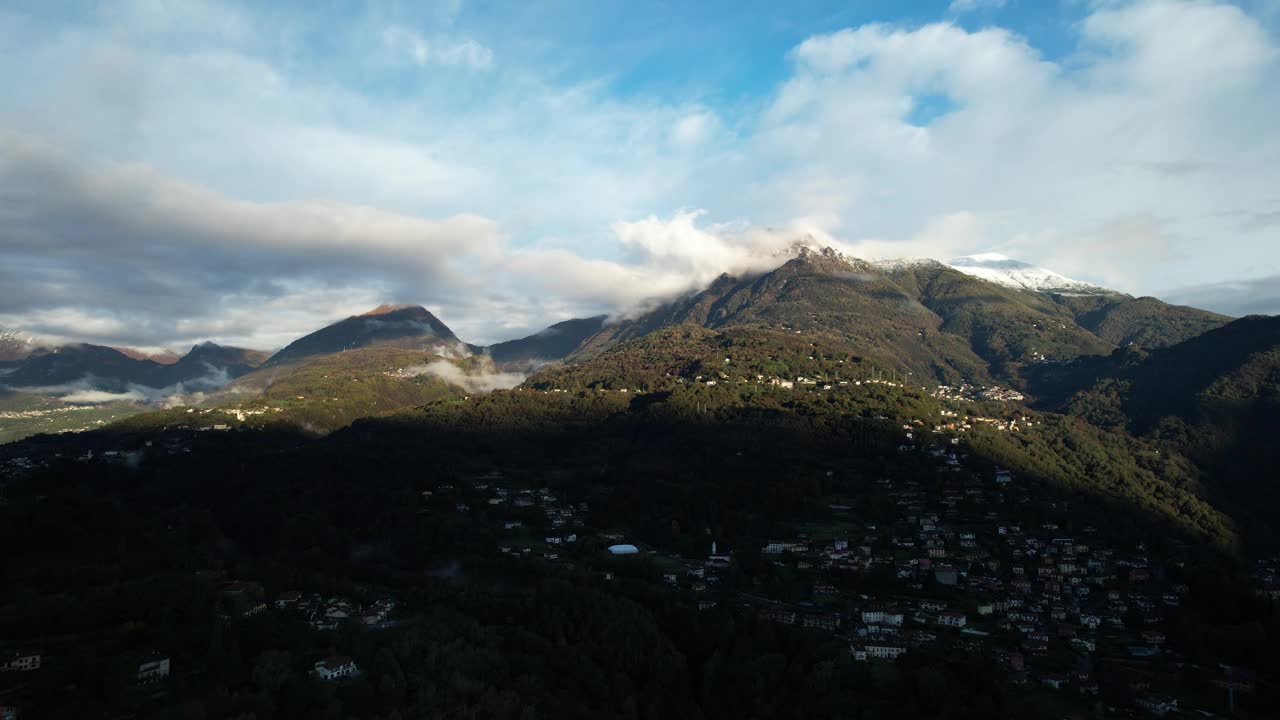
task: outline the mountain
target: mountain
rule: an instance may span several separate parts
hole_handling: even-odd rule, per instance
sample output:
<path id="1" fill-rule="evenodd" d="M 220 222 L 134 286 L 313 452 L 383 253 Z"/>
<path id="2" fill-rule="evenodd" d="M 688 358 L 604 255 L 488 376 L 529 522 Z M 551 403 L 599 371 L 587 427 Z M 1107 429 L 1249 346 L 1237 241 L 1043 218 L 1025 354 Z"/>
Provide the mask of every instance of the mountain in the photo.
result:
<path id="1" fill-rule="evenodd" d="M 1171 306 L 1151 298 L 1134 298 L 988 253 L 946 264 L 932 260 L 860 260 L 828 248 L 798 247 L 792 258 L 770 272 L 741 277 L 722 275 L 706 289 L 664 304 L 638 317 L 606 324 L 568 357 L 569 362 L 595 356 L 606 349 L 665 327 L 690 324 L 716 329 L 744 326 L 819 335 L 857 349 L 861 355 L 922 380 L 1021 383 L 1023 369 L 1039 364 L 1068 361 L 1081 356 L 1106 355 L 1118 346 L 1135 343 L 1150 347 L 1166 347 L 1227 322 L 1228 318 L 1190 308 Z"/>
<path id="2" fill-rule="evenodd" d="M 1072 279 L 1050 270 L 1013 259 L 998 253 L 989 252 L 953 259 L 947 265 L 959 271 L 1006 287 L 1039 292 L 1074 293 L 1088 295 L 1108 295 L 1116 292 L 1089 283 Z"/>
<path id="3" fill-rule="evenodd" d="M 771 271 L 741 276 L 722 275 L 702 290 L 658 306 L 638 316 L 613 320 L 600 316 L 563 321 L 531 336 L 483 347 L 465 344 L 441 321 L 420 305 L 385 305 L 331 324 L 294 341 L 264 362 L 262 353 L 204 343 L 172 363 L 141 356 L 138 352 L 91 345 L 68 346 L 53 352 L 38 353 L 6 369 L 6 384 L 16 387 L 46 387 L 88 382 L 93 389 L 120 392 L 130 385 L 207 391 L 263 368 L 250 383 L 259 391 L 310 360 L 373 346 L 417 351 L 421 356 L 484 354 L 496 365 L 486 372 L 529 372 L 549 362 L 575 363 L 660 329 L 692 325 L 715 330 L 746 328 L 790 333 L 827 344 L 921 383 L 1024 384 L 1028 369 L 1081 357 L 1107 355 L 1118 346 L 1168 347 L 1225 324 L 1230 318 L 1149 298 L 1133 298 L 992 253 L 960 258 L 946 264 L 931 260 L 864 261 L 830 249 L 799 245 L 788 251 L 790 258 Z"/>
<path id="4" fill-rule="evenodd" d="M 951 260 L 948 265 L 960 272 L 1011 288 L 1049 294 L 1057 302 L 1070 310 L 1078 324 L 1112 345 L 1138 345 L 1149 348 L 1167 347 L 1226 324 L 1232 318 L 1195 308 L 1171 305 L 1151 297 L 1134 297 L 1085 282 L 1072 279 L 1051 270 L 1009 258 L 998 253 L 983 253 Z"/>
<path id="5" fill-rule="evenodd" d="M 821 336 L 859 347 L 862 353 L 892 367 L 927 378 L 988 379 L 986 364 L 972 352 L 962 338 L 940 331 L 942 320 L 870 263 L 844 256 L 833 250 L 813 251 L 802 247 L 797 256 L 772 271 L 749 277 L 720 276 L 705 290 L 656 308 L 637 318 L 610 324 L 584 343 L 576 357 L 590 357 L 622 341 L 637 338 L 660 328 L 689 323 L 709 328 L 748 327 Z"/>
<path id="6" fill-rule="evenodd" d="M 347 425 L 357 418 L 370 417 L 439 400 L 463 397 L 465 390 L 442 379 L 448 372 L 432 372 L 430 363 L 444 363 L 457 368 L 460 375 L 476 370 L 488 359 L 478 357 L 448 360 L 422 350 L 376 344 L 347 351 L 306 357 L 286 363 L 257 367 L 207 396 L 201 406 L 234 419 L 236 425 L 247 421 L 252 426 L 267 424 L 303 428 L 312 432 L 330 432 Z M 134 422 L 154 426 L 184 420 L 180 411 L 173 413 L 156 413 L 138 418 Z"/>
<path id="7" fill-rule="evenodd" d="M 1110 343 L 1120 346 L 1136 345 L 1148 348 L 1166 348 L 1220 327 L 1231 321 L 1229 317 L 1191 307 L 1171 305 L 1152 297 L 1135 298 L 1125 295 L 1093 295 L 1059 294 L 1054 296 L 1055 300 L 1072 311 L 1079 324 Z"/>
<path id="8" fill-rule="evenodd" d="M 1168 348 L 1147 353 L 1140 350 L 1121 350 L 1106 358 L 1096 358 L 1065 368 L 1058 378 L 1060 383 L 1075 383 L 1080 389 L 1071 399 L 1080 414 L 1088 414 L 1082 403 L 1095 399 L 1122 410 L 1123 415 L 1110 420 L 1095 415 L 1094 421 L 1103 425 L 1121 421 L 1139 433 L 1155 431 L 1166 418 L 1177 418 L 1191 425 L 1235 427 L 1241 415 L 1262 418 L 1280 409 L 1280 317 L 1250 316 L 1235 321 Z M 1061 377 L 1073 374 L 1075 379 Z"/>
<path id="9" fill-rule="evenodd" d="M 193 389 L 216 387 L 248 372 L 262 363 L 265 353 L 209 343 L 193 346 L 191 351 L 171 364 L 163 364 L 150 359 L 137 359 L 115 348 L 88 344 L 69 345 L 31 355 L 4 377 L 4 383 L 12 388 L 53 387 L 83 384 L 97 390 L 120 392 L 133 385 L 155 388 L 166 388 L 180 384 L 195 385 Z"/>
<path id="10" fill-rule="evenodd" d="M 887 269 L 887 274 L 895 283 L 940 319 L 940 331 L 964 338 L 972 351 L 988 364 L 992 376 L 1008 381 L 1018 380 L 1023 366 L 1109 352 L 1113 345 L 1078 325 L 1070 313 L 1046 293 L 989 281 L 938 262 L 915 262 Z"/>
<path id="11" fill-rule="evenodd" d="M 294 341 L 271 357 L 264 365 L 274 366 L 307 358 L 375 345 L 382 345 L 405 348 L 425 349 L 435 345 L 457 345 L 461 342 L 446 325 L 421 306 L 383 305 L 369 312 L 344 319 Z"/>
<path id="12" fill-rule="evenodd" d="M 135 360 L 150 360 L 163 365 L 170 365 L 176 363 L 182 356 L 171 350 L 164 350 L 157 352 L 150 352 L 133 348 L 112 346 L 113 349 Z"/>
<path id="13" fill-rule="evenodd" d="M 1046 294 L 1010 288 L 959 271 L 936 261 L 873 263 L 844 255 L 829 248 L 817 252 L 806 248 L 775 270 L 751 277 L 721 276 L 705 290 L 655 309 L 638 318 L 609 325 L 584 343 L 577 356 L 588 357 L 616 344 L 663 327 L 687 323 L 713 328 L 745 326 L 823 336 L 858 349 L 862 355 L 924 381 L 988 383 L 994 379 L 1013 380 L 1020 364 L 1109 352 L 1115 346 L 1077 325 L 1070 313 Z"/>
<path id="14" fill-rule="evenodd" d="M 1121 430 L 1164 444 L 1168 451 L 1187 454 L 1204 470 L 1213 490 L 1237 507 L 1237 513 L 1256 514 L 1257 525 L 1280 537 L 1280 526 L 1269 517 L 1280 497 L 1280 483 L 1274 482 L 1274 470 L 1280 459 L 1280 343 L 1280 317 L 1251 316 L 1237 320 L 1170 347 L 1149 352 L 1136 348 L 1122 348 L 1106 358 L 1087 358 L 1046 372 L 1031 383 L 1046 406 L 1085 419 L 1096 426 Z"/>
<path id="15" fill-rule="evenodd" d="M 567 320 L 553 325 L 533 335 L 524 338 L 501 342 L 483 349 L 501 369 L 529 369 L 548 362 L 562 359 L 578 351 L 586 340 L 600 332 L 609 316 L 601 315 L 595 317 Z"/>
<path id="16" fill-rule="evenodd" d="M 209 342 L 193 346 L 188 353 L 172 364 L 163 366 L 156 376 L 165 382 L 158 387 L 165 387 L 179 383 L 196 383 L 211 388 L 224 386 L 229 380 L 242 376 L 260 366 L 265 362 L 269 354 L 265 352 L 234 347 L 222 346 Z"/>
<path id="17" fill-rule="evenodd" d="M 11 387 L 41 387 L 67 385 L 90 378 L 97 385 L 107 385 L 114 389 L 133 384 L 148 385 L 164 366 L 150 360 L 136 360 L 113 348 L 89 344 L 74 344 L 32 354 L 3 380 Z M 108 389 L 104 386 L 100 386 L 96 389 Z"/>

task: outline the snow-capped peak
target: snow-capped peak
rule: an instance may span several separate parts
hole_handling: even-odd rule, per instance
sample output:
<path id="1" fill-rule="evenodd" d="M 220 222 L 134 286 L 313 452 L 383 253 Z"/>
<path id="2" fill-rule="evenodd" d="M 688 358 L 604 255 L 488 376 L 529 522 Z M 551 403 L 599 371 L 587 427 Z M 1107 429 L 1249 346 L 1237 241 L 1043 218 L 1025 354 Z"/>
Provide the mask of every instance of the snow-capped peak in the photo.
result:
<path id="1" fill-rule="evenodd" d="M 1013 259 L 997 252 L 986 252 L 954 259 L 946 264 L 961 272 L 992 282 L 1009 287 L 1040 292 L 1055 292 L 1071 294 L 1101 294 L 1113 292 L 1096 285 L 1072 279 L 1050 270 Z"/>

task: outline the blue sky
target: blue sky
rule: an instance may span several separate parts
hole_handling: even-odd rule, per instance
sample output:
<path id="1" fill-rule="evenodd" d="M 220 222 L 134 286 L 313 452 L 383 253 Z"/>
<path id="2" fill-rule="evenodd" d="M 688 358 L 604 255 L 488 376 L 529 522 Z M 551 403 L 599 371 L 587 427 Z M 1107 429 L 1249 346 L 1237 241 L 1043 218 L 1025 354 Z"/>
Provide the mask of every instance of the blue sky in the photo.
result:
<path id="1" fill-rule="evenodd" d="M 239 3 L 214 0 L 128 0 L 107 4 L 42 0 L 0 8 L 0 172 L 0 321 L 53 342 L 71 339 L 158 347 L 209 339 L 274 348 L 322 323 L 388 300 L 425 303 L 469 341 L 502 340 L 578 314 L 626 311 L 695 288 L 723 271 L 746 272 L 767 268 L 778 248 L 804 238 L 864 256 L 957 256 L 991 249 L 1134 294 L 1154 294 L 1234 313 L 1280 311 L 1280 171 L 1280 0 L 1121 0 L 787 3 L 757 2 L 536 2 Z"/>

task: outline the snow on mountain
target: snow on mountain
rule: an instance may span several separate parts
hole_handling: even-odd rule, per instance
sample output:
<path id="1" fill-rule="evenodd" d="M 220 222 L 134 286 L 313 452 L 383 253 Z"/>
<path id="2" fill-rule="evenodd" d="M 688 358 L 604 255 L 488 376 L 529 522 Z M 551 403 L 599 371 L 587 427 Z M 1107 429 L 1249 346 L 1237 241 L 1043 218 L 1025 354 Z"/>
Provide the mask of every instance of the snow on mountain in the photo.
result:
<path id="1" fill-rule="evenodd" d="M 1110 294 L 1114 292 L 1093 284 L 1072 279 L 1050 270 L 1013 259 L 999 253 L 987 252 L 954 259 L 946 264 L 959 271 L 992 282 L 1009 287 L 1040 292 L 1055 292 L 1067 294 Z"/>
<path id="2" fill-rule="evenodd" d="M 1011 288 L 1040 292 L 1050 292 L 1067 295 L 1112 295 L 1118 292 L 1094 284 L 1070 278 L 1048 269 L 1010 258 L 1002 254 L 993 252 L 980 253 L 957 258 L 945 263 L 927 257 L 882 257 L 864 261 L 833 248 L 824 246 L 812 237 L 805 237 L 773 253 L 774 258 L 787 258 L 826 257 L 854 264 L 865 262 L 885 272 L 919 266 L 944 265 L 969 275 Z"/>

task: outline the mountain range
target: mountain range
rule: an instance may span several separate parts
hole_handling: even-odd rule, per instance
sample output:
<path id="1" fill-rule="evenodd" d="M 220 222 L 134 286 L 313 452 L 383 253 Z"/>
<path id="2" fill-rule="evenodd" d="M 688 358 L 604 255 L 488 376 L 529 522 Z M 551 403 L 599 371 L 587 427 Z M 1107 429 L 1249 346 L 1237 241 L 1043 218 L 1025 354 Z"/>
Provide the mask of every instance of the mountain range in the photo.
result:
<path id="1" fill-rule="evenodd" d="M 1228 323 L 1230 318 L 1202 310 L 1170 305 L 1149 297 L 1135 298 L 991 253 L 940 262 L 929 260 L 860 260 L 833 250 L 796 246 L 793 257 L 771 271 L 749 276 L 722 275 L 701 291 L 664 303 L 638 316 L 613 319 L 602 316 L 560 322 L 534 335 L 485 347 L 465 343 L 441 320 L 420 305 L 385 305 L 309 333 L 273 354 L 204 343 L 172 362 L 161 362 L 136 352 L 93 345 L 73 345 L 36 353 L 12 368 L 3 380 L 9 387 L 53 387 L 74 384 L 112 392 L 131 385 L 212 389 L 257 370 L 291 368 L 312 359 L 373 346 L 421 351 L 434 356 L 481 355 L 492 359 L 496 370 L 528 372 L 546 364 L 591 358 L 623 342 L 672 325 L 691 324 L 709 328 L 748 327 L 814 334 L 836 339 L 885 366 L 926 381 L 1023 384 L 1023 369 L 1034 364 L 1060 362 L 1083 356 L 1106 355 L 1118 347 L 1165 348 Z"/>
<path id="2" fill-rule="evenodd" d="M 940 385 L 1014 388 L 1015 405 L 1056 418 L 1045 442 L 1088 442 L 1116 455 L 1108 462 L 1131 463 L 1138 473 L 1164 468 L 1202 492 L 1248 526 L 1251 509 L 1280 499 L 1280 484 L 1252 481 L 1257 469 L 1279 462 L 1271 441 L 1280 428 L 1280 317 L 1232 318 L 1147 297 L 1133 297 L 989 254 L 954 260 L 862 260 L 828 248 L 800 248 L 773 270 L 747 275 L 721 275 L 706 287 L 630 316 L 571 319 L 524 338 L 483 346 L 466 343 L 429 310 L 416 305 L 387 305 L 331 324 L 296 340 L 273 355 L 204 343 L 169 365 L 102 346 L 78 345 L 38 352 L 8 369 L 2 381 L 12 389 L 51 393 L 91 388 L 152 398 L 158 393 L 137 393 L 136 386 L 179 391 L 156 406 L 182 405 L 127 421 L 135 429 L 189 427 L 191 405 L 250 426 L 279 423 L 322 435 L 366 418 L 425 408 L 443 418 L 485 408 L 464 402 L 472 395 L 503 387 L 585 394 L 629 391 L 641 408 L 686 385 L 685 402 L 700 407 L 699 391 L 742 393 L 748 406 L 761 401 L 754 388 L 773 383 L 827 387 L 867 380 L 888 381 L 927 398 Z M 1064 477 L 1091 483 L 1088 461 L 1057 450 Z M 784 403 L 771 412 L 792 413 Z"/>
<path id="3" fill-rule="evenodd" d="M 33 353 L 3 377 L 5 384 L 17 388 L 46 388 L 75 385 L 110 392 L 121 392 L 134 385 L 157 389 L 183 385 L 189 390 L 212 389 L 220 386 L 260 365 L 267 357 L 266 353 L 205 342 L 192 347 L 190 351 L 172 362 L 160 362 L 140 353 L 104 346 L 85 344 L 70 345 Z"/>

